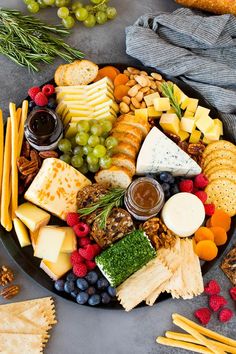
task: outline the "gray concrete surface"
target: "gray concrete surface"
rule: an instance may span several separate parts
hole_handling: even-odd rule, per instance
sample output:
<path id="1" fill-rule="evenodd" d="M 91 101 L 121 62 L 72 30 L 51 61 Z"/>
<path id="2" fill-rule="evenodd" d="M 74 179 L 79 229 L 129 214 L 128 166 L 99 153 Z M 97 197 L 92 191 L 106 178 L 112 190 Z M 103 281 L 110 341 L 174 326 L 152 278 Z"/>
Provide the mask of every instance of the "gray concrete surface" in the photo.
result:
<path id="1" fill-rule="evenodd" d="M 193 319 L 193 311 L 198 308 L 207 305 L 207 299 L 204 295 L 190 301 L 176 300 L 167 300 L 150 308 L 146 307 L 135 310 L 130 313 L 118 310 L 102 310 L 85 307 L 74 304 L 55 296 L 58 321 L 45 352 L 49 354 L 132 354 L 152 354 L 157 353 L 174 354 L 180 354 L 186 351 L 167 347 L 162 347 L 154 343 L 157 335 L 163 335 L 166 330 L 173 330 L 174 327 L 171 322 L 171 313 L 178 312 Z M 99 63 L 106 62 L 117 62 L 134 63 L 134 60 L 125 54 L 125 27 L 135 21 L 137 17 L 146 12 L 167 11 L 175 10 L 176 6 L 173 0 L 110 0 L 117 7 L 119 14 L 118 18 L 103 26 L 92 29 L 88 29 L 78 26 L 74 30 L 68 41 L 79 48 L 91 59 Z M 4 110 L 6 117 L 8 104 L 10 100 L 18 103 L 25 97 L 28 87 L 41 84 L 53 76 L 54 69 L 59 65 L 59 60 L 52 66 L 43 65 L 40 74 L 29 74 L 26 69 L 17 66 L 4 57 L 0 56 L 0 105 Z M 22 300 L 52 295 L 23 273 L 20 268 L 16 265 L 0 243 L 0 264 L 10 265 L 16 271 L 16 283 L 21 284 L 21 293 L 16 300 Z M 206 281 L 213 278 L 218 280 L 222 287 L 222 293 L 229 301 L 229 307 L 233 309 L 234 304 L 227 294 L 230 284 L 219 268 L 219 261 L 205 278 Z M 236 317 L 227 324 L 221 325 L 214 315 L 212 320 L 208 327 L 221 333 L 236 339 Z M 0 6 L 24 10 L 24 3 L 19 0 L 0 0 Z M 51 10 L 41 11 L 41 17 L 49 22 L 55 23 L 56 19 L 55 12 Z"/>

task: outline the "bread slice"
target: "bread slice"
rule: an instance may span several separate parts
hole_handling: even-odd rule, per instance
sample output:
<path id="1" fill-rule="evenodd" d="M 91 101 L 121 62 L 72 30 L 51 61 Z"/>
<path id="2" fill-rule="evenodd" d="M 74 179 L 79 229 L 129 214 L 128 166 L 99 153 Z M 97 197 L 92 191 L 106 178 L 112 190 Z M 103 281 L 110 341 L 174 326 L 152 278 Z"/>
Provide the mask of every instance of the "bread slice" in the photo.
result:
<path id="1" fill-rule="evenodd" d="M 88 60 L 83 60 L 79 61 L 76 61 L 71 64 L 70 65 L 65 72 L 65 79 L 66 85 L 70 86 L 79 85 L 87 85 L 93 81 L 96 77 L 98 73 L 98 66 L 94 63 Z"/>
<path id="2" fill-rule="evenodd" d="M 137 153 L 135 148 L 129 143 L 123 142 L 119 142 L 117 146 L 112 149 L 113 153 L 115 154 L 119 154 L 121 153 L 126 155 L 135 160 L 136 158 Z"/>
<path id="3" fill-rule="evenodd" d="M 118 167 L 123 167 L 130 171 L 130 173 L 132 176 L 135 175 L 135 169 L 136 165 L 135 164 L 135 160 L 125 154 L 119 153 L 121 154 L 116 154 L 112 156 L 112 165 Z"/>
<path id="4" fill-rule="evenodd" d="M 95 179 L 97 183 L 101 183 L 107 185 L 111 187 L 118 187 L 126 189 L 130 184 L 132 182 L 132 178 L 129 171 L 126 168 L 113 166 L 112 168 L 101 170 L 95 175 Z"/>
<path id="5" fill-rule="evenodd" d="M 123 123 L 117 122 L 117 120 L 116 120 L 113 128 L 111 132 L 111 134 L 115 132 L 118 132 L 123 134 L 125 133 L 129 133 L 134 135 L 138 138 L 140 142 L 142 141 L 142 137 L 143 135 L 142 130 L 131 125 Z"/>
<path id="6" fill-rule="evenodd" d="M 63 64 L 65 65 L 60 65 L 57 69 L 54 75 L 54 80 L 57 86 L 65 86 L 66 84 L 64 79 L 65 75 L 64 76 L 66 69 L 72 64 Z"/>
<path id="7" fill-rule="evenodd" d="M 128 115 L 124 115 L 120 116 L 117 120 L 117 123 L 124 123 L 140 129 L 142 131 L 142 135 L 144 139 L 150 130 L 150 125 L 146 119 L 138 118 L 132 115 L 130 115 L 126 114 Z"/>
<path id="8" fill-rule="evenodd" d="M 116 131 L 112 133 L 111 136 L 115 137 L 118 141 L 119 142 L 126 142 L 132 145 L 136 150 L 136 154 L 137 154 L 140 148 L 141 143 L 140 139 L 136 136 L 130 133 L 124 133 L 116 132 Z"/>

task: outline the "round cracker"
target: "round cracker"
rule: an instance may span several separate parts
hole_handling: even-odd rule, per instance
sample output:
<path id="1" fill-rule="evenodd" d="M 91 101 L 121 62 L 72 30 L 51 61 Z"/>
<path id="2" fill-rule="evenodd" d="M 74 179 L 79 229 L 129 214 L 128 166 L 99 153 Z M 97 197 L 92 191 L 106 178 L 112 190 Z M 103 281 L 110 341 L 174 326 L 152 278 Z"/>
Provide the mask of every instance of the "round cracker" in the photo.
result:
<path id="1" fill-rule="evenodd" d="M 204 174 L 208 174 L 209 170 L 213 167 L 219 166 L 217 167 L 222 167 L 231 166 L 229 167 L 234 168 L 235 166 L 235 161 L 230 160 L 226 159 L 218 158 L 219 159 L 212 160 L 209 162 L 207 166 L 203 169 L 204 173 Z"/>
<path id="2" fill-rule="evenodd" d="M 213 143 L 210 143 L 205 149 L 203 153 L 203 157 L 204 159 L 207 155 L 216 150 L 223 149 L 230 150 L 232 152 L 236 153 L 236 146 L 232 143 L 228 141 L 224 140 L 220 140 Z"/>
<path id="3" fill-rule="evenodd" d="M 215 207 L 218 209 L 222 209 L 232 217 L 236 214 L 236 183 L 228 179 L 224 178 L 220 179 L 218 179 L 213 181 L 209 183 L 205 190 L 208 196 L 207 203 L 214 203 Z"/>
<path id="4" fill-rule="evenodd" d="M 223 168 L 219 170 L 214 171 L 216 172 L 211 173 L 207 176 L 209 181 L 211 182 L 211 181 L 219 179 L 225 179 L 225 178 L 229 179 L 235 183 L 236 183 L 236 169 L 231 169 Z"/>
<path id="5" fill-rule="evenodd" d="M 217 158 L 224 159 L 228 159 L 234 161 L 235 165 L 236 163 L 236 153 L 233 152 L 229 150 L 223 149 L 225 150 L 222 149 L 214 151 L 213 152 L 207 155 L 205 159 L 202 160 L 202 167 L 205 168 L 206 168 L 209 162 L 215 159 L 219 159 Z"/>

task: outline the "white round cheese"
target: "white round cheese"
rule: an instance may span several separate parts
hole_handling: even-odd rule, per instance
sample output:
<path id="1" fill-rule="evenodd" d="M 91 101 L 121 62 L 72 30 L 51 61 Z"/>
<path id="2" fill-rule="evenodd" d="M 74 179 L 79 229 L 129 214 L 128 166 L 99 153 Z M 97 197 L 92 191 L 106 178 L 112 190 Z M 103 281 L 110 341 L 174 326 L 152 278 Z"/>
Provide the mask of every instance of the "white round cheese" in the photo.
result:
<path id="1" fill-rule="evenodd" d="M 187 237 L 193 235 L 197 229 L 201 226 L 204 221 L 205 217 L 205 212 L 203 204 L 198 197 L 193 194 L 189 193 L 178 193 L 171 197 L 165 204 L 162 210 L 162 218 L 167 227 L 175 234 L 181 237 Z"/>

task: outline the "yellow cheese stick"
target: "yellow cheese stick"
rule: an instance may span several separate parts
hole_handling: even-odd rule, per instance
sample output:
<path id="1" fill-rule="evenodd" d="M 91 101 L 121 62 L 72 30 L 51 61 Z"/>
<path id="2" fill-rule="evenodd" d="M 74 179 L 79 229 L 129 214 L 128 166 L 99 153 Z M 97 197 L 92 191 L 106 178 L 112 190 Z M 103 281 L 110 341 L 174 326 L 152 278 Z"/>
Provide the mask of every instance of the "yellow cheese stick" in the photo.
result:
<path id="1" fill-rule="evenodd" d="M 18 172 L 17 165 L 18 145 L 18 131 L 17 120 L 16 107 L 14 103 L 10 103 L 9 107 L 11 119 L 12 136 L 11 137 L 12 144 L 11 145 L 12 148 L 11 153 L 12 173 L 12 214 L 11 212 L 12 220 L 15 216 L 15 210 L 17 209 L 18 205 Z"/>
<path id="2" fill-rule="evenodd" d="M 188 350 L 192 352 L 195 352 L 205 354 L 212 354 L 217 353 L 210 350 L 203 346 L 189 343 L 187 343 L 183 341 L 176 340 L 163 337 L 157 337 L 156 342 L 160 344 L 177 348 L 180 348 Z"/>
<path id="3" fill-rule="evenodd" d="M 10 230 L 12 226 L 11 217 L 9 214 L 9 208 L 11 196 L 11 188 L 9 188 L 10 184 L 11 176 L 11 121 L 9 117 L 7 121 L 6 137 L 4 153 L 3 168 L 2 186 L 1 205 L 1 223 L 4 228 L 8 227 Z"/>
<path id="4" fill-rule="evenodd" d="M 172 339 L 183 341 L 196 344 L 200 344 L 198 343 L 200 342 L 191 335 L 182 333 L 167 331 L 165 334 L 166 337 Z M 219 347 L 227 352 L 234 354 L 236 354 L 236 348 L 219 342 L 212 340 L 209 341 L 216 344 L 219 346 Z"/>
<path id="5" fill-rule="evenodd" d="M 22 106 L 22 111 L 21 118 L 19 126 L 19 139 L 18 152 L 18 156 L 20 156 L 22 146 L 24 135 L 24 126 L 28 113 L 28 101 L 26 100 L 24 100 Z"/>
<path id="6" fill-rule="evenodd" d="M 210 338 L 226 344 L 231 346 L 236 347 L 236 340 L 229 338 L 226 337 L 217 333 L 202 326 L 197 324 L 194 322 L 181 315 L 177 314 L 173 314 L 172 317 L 174 319 L 178 318 L 179 319 L 180 319 L 189 325 L 200 333 Z"/>
<path id="7" fill-rule="evenodd" d="M 201 334 L 195 329 L 188 324 L 182 320 L 178 318 L 174 318 L 173 323 L 190 334 L 200 342 L 200 344 L 204 345 L 214 353 L 217 354 L 225 354 L 227 353 L 222 350 L 216 345 L 211 343 L 210 340 L 205 337 Z"/>
<path id="8" fill-rule="evenodd" d="M 4 127 L 2 111 L 0 109 L 0 201 L 1 199 L 2 182 L 3 166 L 3 159 L 4 141 Z M 1 212 L 0 214 L 1 216 Z"/>

